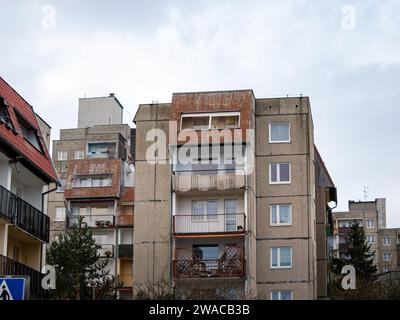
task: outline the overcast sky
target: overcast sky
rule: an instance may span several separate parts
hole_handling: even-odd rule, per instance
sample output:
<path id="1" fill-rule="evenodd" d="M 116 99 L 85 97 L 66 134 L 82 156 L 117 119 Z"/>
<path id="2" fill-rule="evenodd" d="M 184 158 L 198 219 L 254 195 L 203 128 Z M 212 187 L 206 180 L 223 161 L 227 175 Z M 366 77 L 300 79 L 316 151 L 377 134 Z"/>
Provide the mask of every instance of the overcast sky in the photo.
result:
<path id="1" fill-rule="evenodd" d="M 139 104 L 153 101 L 170 102 L 172 92 L 253 88 L 256 97 L 296 95 L 310 95 L 315 129 L 315 141 L 338 189 L 339 210 L 347 210 L 348 200 L 364 200 L 363 185 L 369 185 L 368 199 L 387 197 L 387 222 L 389 227 L 400 227 L 400 104 L 400 0 L 300 1 L 122 1 L 21 1 L 0 0 L 0 75 L 18 91 L 53 128 L 52 139 L 58 138 L 60 128 L 76 127 L 78 97 L 103 96 L 114 92 L 125 108 L 124 120 L 130 124 Z"/>

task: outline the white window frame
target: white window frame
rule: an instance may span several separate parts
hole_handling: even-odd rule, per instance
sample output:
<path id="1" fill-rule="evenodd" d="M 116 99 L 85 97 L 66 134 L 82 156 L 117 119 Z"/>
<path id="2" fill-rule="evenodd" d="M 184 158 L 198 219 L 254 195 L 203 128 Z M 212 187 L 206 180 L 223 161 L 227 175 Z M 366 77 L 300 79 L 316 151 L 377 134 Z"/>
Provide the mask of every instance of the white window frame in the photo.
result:
<path id="1" fill-rule="evenodd" d="M 291 299 L 289 300 L 293 300 L 293 290 L 273 290 L 271 291 L 271 295 L 270 297 L 272 301 L 282 301 L 281 294 L 282 296 L 282 292 L 290 292 L 291 296 Z M 278 300 L 273 300 L 273 293 L 276 292 L 278 293 Z"/>
<path id="2" fill-rule="evenodd" d="M 368 219 L 366 220 L 367 224 L 367 228 L 370 229 L 374 229 L 375 227 L 375 219 Z M 372 222 L 372 226 L 370 226 L 370 222 Z"/>
<path id="3" fill-rule="evenodd" d="M 60 161 L 64 161 L 68 160 L 68 152 L 64 150 L 60 150 L 59 152 L 58 150 L 57 156 L 57 160 Z M 65 154 L 65 158 L 64 156 Z"/>
<path id="4" fill-rule="evenodd" d="M 65 222 L 66 220 L 66 208 L 64 207 L 55 207 L 55 217 L 54 221 L 57 222 Z M 63 209 L 63 213 L 64 217 L 63 219 L 58 219 L 57 214 L 57 209 Z"/>
<path id="5" fill-rule="evenodd" d="M 269 123 L 269 142 L 270 144 L 279 143 L 291 143 L 291 126 L 290 122 L 271 122 L 273 123 Z M 289 128 L 289 140 L 273 141 L 271 139 L 272 135 L 271 134 L 271 125 L 275 125 L 273 124 L 279 124 L 284 125 L 282 124 L 287 124 Z"/>
<path id="6" fill-rule="evenodd" d="M 75 150 L 74 159 L 77 160 L 84 159 L 84 157 L 85 151 L 83 150 Z"/>
<path id="7" fill-rule="evenodd" d="M 390 253 L 384 253 L 383 256 L 383 261 L 388 262 L 392 261 L 392 254 Z M 388 259 L 385 258 L 388 257 Z"/>
<path id="8" fill-rule="evenodd" d="M 191 207 L 192 212 L 191 213 L 191 221 L 194 222 L 215 221 L 219 220 L 218 219 L 218 200 L 216 199 L 206 199 L 202 200 L 192 200 Z M 196 202 L 200 202 L 203 203 L 203 210 L 204 210 L 202 215 L 195 215 L 194 212 L 194 206 Z M 215 202 L 216 204 L 217 212 L 214 214 L 208 213 L 208 202 Z"/>
<path id="9" fill-rule="evenodd" d="M 376 243 L 376 239 L 375 235 L 367 235 L 367 242 L 371 244 L 372 244 Z M 370 236 L 372 240 L 373 238 L 373 241 L 371 241 L 369 240 Z"/>
<path id="10" fill-rule="evenodd" d="M 286 203 L 280 203 L 278 204 L 270 204 L 270 226 L 291 226 L 292 224 L 292 204 Z M 289 222 L 285 223 L 280 223 L 280 206 L 282 206 L 283 205 L 289 205 Z M 277 211 L 277 216 L 276 223 L 273 223 L 273 218 L 272 220 L 273 212 L 273 206 L 277 206 L 278 210 Z"/>
<path id="11" fill-rule="evenodd" d="M 210 113 L 204 112 L 206 113 L 189 113 L 181 114 L 180 125 L 180 131 L 192 131 L 211 130 L 223 130 L 236 129 L 240 129 L 240 112 L 218 112 Z M 211 128 L 212 120 L 213 117 L 222 117 L 224 116 L 238 116 L 238 124 L 237 128 L 221 129 L 213 129 Z M 196 129 L 192 128 L 182 129 L 183 119 L 184 118 L 193 118 L 195 117 L 208 117 L 208 128 L 200 129 Z"/>
<path id="12" fill-rule="evenodd" d="M 391 237 L 385 236 L 383 239 L 383 245 L 386 246 L 391 246 Z M 389 241 L 386 241 L 387 240 Z"/>
<path id="13" fill-rule="evenodd" d="M 291 163 L 289 162 L 281 162 L 277 163 L 270 163 L 269 166 L 269 184 L 291 184 L 291 175 L 292 177 L 291 168 Z M 280 181 L 280 166 L 283 164 L 288 164 L 289 166 L 289 181 Z M 272 173 L 271 175 L 272 169 L 272 165 L 277 165 L 277 179 L 279 179 L 278 181 L 272 181 Z"/>
<path id="14" fill-rule="evenodd" d="M 282 246 L 280 247 L 271 247 L 270 250 L 270 268 L 273 269 L 291 269 L 293 266 L 293 248 L 289 246 Z M 282 248 L 289 248 L 290 250 L 290 266 L 280 266 L 281 263 L 280 258 L 280 252 Z M 272 263 L 273 262 L 272 255 L 272 250 L 274 249 L 278 249 L 277 252 L 277 260 L 278 264 L 277 266 L 273 266 Z"/>

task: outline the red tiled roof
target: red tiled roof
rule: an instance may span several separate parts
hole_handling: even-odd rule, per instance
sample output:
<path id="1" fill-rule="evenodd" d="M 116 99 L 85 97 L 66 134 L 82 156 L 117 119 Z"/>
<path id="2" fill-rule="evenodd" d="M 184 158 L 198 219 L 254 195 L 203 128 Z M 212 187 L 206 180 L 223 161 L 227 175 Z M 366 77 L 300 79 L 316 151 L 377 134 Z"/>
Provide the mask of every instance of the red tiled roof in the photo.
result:
<path id="1" fill-rule="evenodd" d="M 47 148 L 41 135 L 40 129 L 32 107 L 3 79 L 0 76 L 0 95 L 6 102 L 8 106 L 8 111 L 13 125 L 16 130 L 14 131 L 7 128 L 4 124 L 0 124 L 0 134 L 1 144 L 6 144 L 7 149 L 12 150 L 16 155 L 24 157 L 22 161 L 26 164 L 40 176 L 45 182 L 57 182 L 58 180 L 57 175 L 52 162 Z M 15 110 L 37 131 L 44 154 L 38 150 L 23 137 L 19 123 L 16 114 Z"/>

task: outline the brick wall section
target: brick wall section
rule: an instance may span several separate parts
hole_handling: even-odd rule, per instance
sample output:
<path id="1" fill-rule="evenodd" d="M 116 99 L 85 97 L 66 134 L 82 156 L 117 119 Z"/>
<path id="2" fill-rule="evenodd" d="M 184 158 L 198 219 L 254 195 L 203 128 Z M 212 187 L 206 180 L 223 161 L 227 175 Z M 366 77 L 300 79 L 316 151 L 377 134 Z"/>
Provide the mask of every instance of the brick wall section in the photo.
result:
<path id="1" fill-rule="evenodd" d="M 67 175 L 67 181 L 65 191 L 65 199 L 78 198 L 120 198 L 121 172 L 121 160 L 117 159 L 87 159 L 83 160 L 70 160 Z M 76 175 L 101 175 L 103 174 L 112 174 L 112 183 L 111 187 L 73 188 L 73 180 Z"/>

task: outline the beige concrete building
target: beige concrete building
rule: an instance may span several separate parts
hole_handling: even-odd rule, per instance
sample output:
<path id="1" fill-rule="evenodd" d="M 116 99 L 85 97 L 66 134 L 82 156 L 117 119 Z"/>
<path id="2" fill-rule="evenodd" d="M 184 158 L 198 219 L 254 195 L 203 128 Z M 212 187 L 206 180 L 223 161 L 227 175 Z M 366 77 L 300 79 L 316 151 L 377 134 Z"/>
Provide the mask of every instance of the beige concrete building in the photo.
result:
<path id="1" fill-rule="evenodd" d="M 366 237 L 367 242 L 371 243 L 371 251 L 375 251 L 375 261 L 379 272 L 381 260 L 379 259 L 380 255 L 380 240 L 379 231 L 386 229 L 386 199 L 380 198 L 373 201 L 361 201 L 357 202 L 353 201 L 349 201 L 349 211 L 345 212 L 334 212 L 333 216 L 334 222 L 334 233 L 335 237 L 334 246 L 334 255 L 339 258 L 346 248 L 346 235 L 349 229 L 350 224 L 354 221 L 357 221 L 363 227 Z"/>
<path id="2" fill-rule="evenodd" d="M 117 285 L 120 299 L 131 299 L 132 295 L 133 223 L 134 177 L 133 157 L 134 147 L 134 130 L 127 125 L 122 123 L 122 107 L 114 95 L 102 98 L 85 98 L 79 99 L 79 107 L 78 128 L 60 130 L 60 139 L 53 142 L 53 160 L 62 185 L 49 196 L 48 207 L 50 219 L 50 239 L 54 240 L 69 227 L 76 223 L 80 215 L 92 230 L 96 242 L 100 245 L 99 254 L 101 258 L 109 257 L 107 268 L 114 277 Z"/>
<path id="3" fill-rule="evenodd" d="M 386 273 L 392 271 L 400 271 L 400 228 L 390 228 L 386 229 L 378 229 L 378 250 L 379 268 L 378 273 Z"/>
<path id="4" fill-rule="evenodd" d="M 321 276 L 320 285 L 317 279 L 318 273 L 323 274 L 327 267 L 327 245 L 326 228 L 329 218 L 328 201 L 336 201 L 329 190 L 335 187 L 319 155 L 318 171 L 315 166 L 316 153 L 310 104 L 308 97 L 256 99 L 251 89 L 234 91 L 179 93 L 173 95 L 171 103 L 140 105 L 134 120 L 136 124 L 136 142 L 135 163 L 136 171 L 135 220 L 134 247 L 135 254 L 133 263 L 134 289 L 162 280 L 185 293 L 193 289 L 211 294 L 224 293 L 225 298 L 256 297 L 263 299 L 313 299 L 326 297 L 327 278 Z M 190 153 L 189 161 L 184 158 Z"/>

